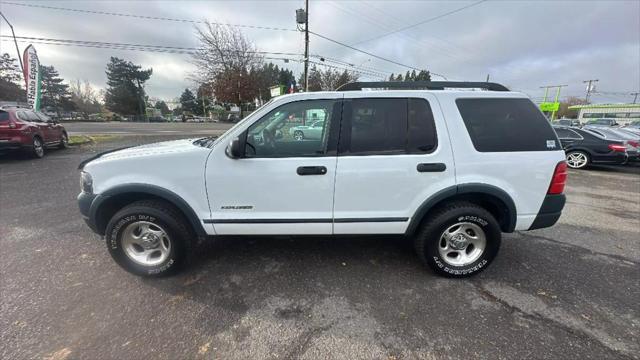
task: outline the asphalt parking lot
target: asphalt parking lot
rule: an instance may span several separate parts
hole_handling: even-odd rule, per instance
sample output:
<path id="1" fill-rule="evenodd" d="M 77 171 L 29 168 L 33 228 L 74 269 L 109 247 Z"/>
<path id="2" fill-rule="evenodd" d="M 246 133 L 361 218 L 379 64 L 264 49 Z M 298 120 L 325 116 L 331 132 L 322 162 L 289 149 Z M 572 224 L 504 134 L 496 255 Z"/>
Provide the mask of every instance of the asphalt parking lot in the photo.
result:
<path id="1" fill-rule="evenodd" d="M 125 273 L 110 259 L 103 242 L 86 227 L 78 212 L 75 198 L 79 190 L 77 164 L 95 152 L 129 144 L 146 143 L 171 137 L 130 135 L 102 144 L 49 152 L 42 161 L 0 155 L 0 297 L 0 359 L 174 359 L 197 358 L 246 359 L 252 358 L 353 359 L 377 358 L 466 359 L 474 358 L 597 359 L 640 358 L 640 167 L 601 167 L 584 171 L 569 171 L 568 203 L 558 224 L 552 228 L 505 235 L 497 260 L 484 272 L 471 279 L 451 280 L 438 277 L 420 265 L 409 241 L 396 237 L 294 238 L 226 238 L 201 248 L 187 271 L 167 279 L 142 279 Z"/>

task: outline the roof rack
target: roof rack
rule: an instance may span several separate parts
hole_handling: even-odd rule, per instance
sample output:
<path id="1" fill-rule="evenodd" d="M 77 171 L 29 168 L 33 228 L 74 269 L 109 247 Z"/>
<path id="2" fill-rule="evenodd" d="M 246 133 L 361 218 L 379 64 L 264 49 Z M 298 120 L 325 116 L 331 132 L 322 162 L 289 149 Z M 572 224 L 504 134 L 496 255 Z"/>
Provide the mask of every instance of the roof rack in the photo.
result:
<path id="1" fill-rule="evenodd" d="M 443 90 L 446 88 L 459 88 L 470 89 L 475 88 L 484 89 L 490 91 L 511 91 L 501 84 L 489 82 L 466 82 L 444 81 L 437 81 L 433 82 L 427 81 L 411 81 L 403 82 L 397 81 L 393 82 L 354 82 L 345 84 L 337 88 L 336 91 L 346 91 L 361 90 L 366 88 L 381 89 L 392 89 L 415 90 L 419 89 L 436 90 Z"/>

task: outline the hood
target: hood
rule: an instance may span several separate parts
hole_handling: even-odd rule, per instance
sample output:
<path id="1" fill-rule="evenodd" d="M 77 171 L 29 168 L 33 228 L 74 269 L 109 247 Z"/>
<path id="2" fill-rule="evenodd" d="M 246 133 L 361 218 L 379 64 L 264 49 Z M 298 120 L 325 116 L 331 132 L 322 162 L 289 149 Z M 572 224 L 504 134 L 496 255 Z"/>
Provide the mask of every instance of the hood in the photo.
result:
<path id="1" fill-rule="evenodd" d="M 194 144 L 195 139 L 180 139 L 182 140 L 177 140 L 154 143 L 131 147 L 116 149 L 104 152 L 82 162 L 79 167 L 80 170 L 88 163 L 93 161 L 110 160 L 129 158 L 153 156 L 157 155 L 183 153 L 187 152 L 209 150 L 211 149 Z"/>

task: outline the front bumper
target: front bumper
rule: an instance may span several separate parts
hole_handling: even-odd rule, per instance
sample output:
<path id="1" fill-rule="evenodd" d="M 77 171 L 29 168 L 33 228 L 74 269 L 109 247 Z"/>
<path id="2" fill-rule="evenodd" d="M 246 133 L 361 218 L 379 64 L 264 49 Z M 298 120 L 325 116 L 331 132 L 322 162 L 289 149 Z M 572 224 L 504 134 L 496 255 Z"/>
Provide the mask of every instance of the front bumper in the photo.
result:
<path id="1" fill-rule="evenodd" d="M 91 213 L 91 207 L 94 201 L 99 195 L 94 194 L 90 194 L 85 192 L 81 192 L 77 198 L 79 209 L 85 223 L 90 227 L 92 231 L 98 233 L 97 227 L 95 221 L 95 217 Z"/>
<path id="2" fill-rule="evenodd" d="M 566 202 L 566 196 L 563 194 L 556 195 L 546 195 L 546 196 L 538 213 L 532 224 L 528 230 L 544 228 L 553 226 L 557 222 L 561 215 L 562 210 Z"/>

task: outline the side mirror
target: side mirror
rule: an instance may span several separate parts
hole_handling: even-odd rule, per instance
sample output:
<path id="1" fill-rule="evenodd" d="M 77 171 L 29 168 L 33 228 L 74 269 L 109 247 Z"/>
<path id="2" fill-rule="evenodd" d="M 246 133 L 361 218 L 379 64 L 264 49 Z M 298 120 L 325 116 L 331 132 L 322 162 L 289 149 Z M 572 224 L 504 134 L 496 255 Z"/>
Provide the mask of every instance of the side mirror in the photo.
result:
<path id="1" fill-rule="evenodd" d="M 233 159 L 238 159 L 244 157 L 244 145 L 242 140 L 238 137 L 237 137 L 229 144 L 226 150 L 226 155 Z"/>

